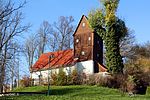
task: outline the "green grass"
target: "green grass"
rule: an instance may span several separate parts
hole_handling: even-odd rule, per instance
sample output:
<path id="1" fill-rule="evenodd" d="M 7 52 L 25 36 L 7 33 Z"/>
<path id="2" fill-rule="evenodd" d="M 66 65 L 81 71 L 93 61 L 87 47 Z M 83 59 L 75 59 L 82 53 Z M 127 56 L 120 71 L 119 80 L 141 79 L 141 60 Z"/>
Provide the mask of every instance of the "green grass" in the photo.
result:
<path id="1" fill-rule="evenodd" d="M 2 97 L 0 99 L 3 100 L 1 99 L 10 100 L 150 100 L 150 95 L 137 95 L 133 97 L 130 97 L 126 94 L 121 93 L 120 91 L 116 89 L 112 89 L 103 87 L 93 86 L 85 86 L 82 85 L 78 86 L 52 86 L 51 89 L 51 94 L 50 96 L 42 95 L 32 95 L 20 96 Z M 42 92 L 47 91 L 47 87 L 45 86 L 35 86 L 33 87 L 21 88 L 14 90 L 15 92 L 19 91 L 20 92 Z"/>

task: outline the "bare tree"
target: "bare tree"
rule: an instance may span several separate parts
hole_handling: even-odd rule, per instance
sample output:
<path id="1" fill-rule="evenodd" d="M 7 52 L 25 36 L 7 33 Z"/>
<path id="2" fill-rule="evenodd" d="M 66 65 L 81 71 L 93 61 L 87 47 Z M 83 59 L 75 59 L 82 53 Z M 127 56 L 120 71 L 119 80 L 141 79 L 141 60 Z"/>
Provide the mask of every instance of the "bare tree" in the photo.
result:
<path id="1" fill-rule="evenodd" d="M 43 21 L 43 22 L 40 27 L 37 34 L 38 38 L 37 36 L 38 42 L 38 47 L 37 51 L 38 59 L 42 53 L 44 53 L 46 48 L 48 44 L 48 39 L 49 41 L 50 34 L 52 31 L 51 25 L 50 25 L 48 21 Z"/>
<path id="2" fill-rule="evenodd" d="M 27 60 L 27 61 L 29 68 L 33 65 L 35 58 L 35 53 L 38 46 L 37 38 L 36 35 L 32 35 L 30 36 L 26 39 L 24 47 L 23 52 L 24 53 Z"/>
<path id="3" fill-rule="evenodd" d="M 120 44 L 119 42 L 120 46 L 119 44 L 120 48 L 121 57 L 122 55 L 124 58 L 128 58 L 128 57 L 133 55 L 132 48 L 134 45 L 135 41 L 135 37 L 133 33 L 135 33 L 129 29 L 128 28 L 128 32 L 125 37 L 124 37 L 120 39 Z"/>
<path id="4" fill-rule="evenodd" d="M 2 50 L 3 52 L 2 51 L 2 56 L 0 56 L 4 59 L 1 59 L 2 65 L 1 63 L 1 68 L 3 68 L 3 70 L 1 70 L 1 81 L 3 82 L 2 86 L 4 87 L 5 85 L 3 84 L 7 84 L 10 83 L 11 85 L 11 89 L 13 89 L 13 87 L 14 79 L 18 77 L 19 73 L 18 70 L 15 70 L 19 68 L 18 64 L 17 65 L 16 60 L 18 63 L 19 56 L 19 47 L 17 43 L 12 40 L 8 42 Z M 2 88 L 1 92 L 3 90 Z"/>
<path id="5" fill-rule="evenodd" d="M 17 10 L 21 9 L 25 4 L 25 2 L 17 7 L 18 8 L 14 8 L 14 5 L 9 1 L 0 11 L 0 51 L 1 51 L 4 45 L 12 38 L 19 35 L 21 33 L 25 31 L 29 28 L 29 25 L 25 26 L 22 26 L 21 23 L 22 17 L 22 13 Z"/>
<path id="6" fill-rule="evenodd" d="M 54 22 L 53 25 L 50 25 L 48 21 L 43 21 L 43 22 L 40 27 L 38 31 L 37 37 L 38 39 L 38 45 L 39 43 L 37 51 L 38 55 L 37 53 L 37 58 L 39 58 L 41 54 L 45 52 L 46 49 L 47 51 L 49 47 L 50 51 L 52 51 L 63 50 L 71 48 L 73 43 L 73 35 L 72 37 L 74 30 L 74 26 L 72 25 L 74 21 L 73 17 L 71 16 L 68 17 L 60 16 L 57 22 Z"/>
<path id="7" fill-rule="evenodd" d="M 20 10 L 23 6 L 24 8 L 24 6 L 26 2 L 25 2 L 21 4 L 17 7 L 15 7 L 15 6 L 11 1 L 11 0 L 7 2 L 5 2 L 1 1 L 0 4 L 0 56 L 1 54 L 0 59 L 0 92 L 2 92 L 3 88 L 3 86 L 6 74 L 5 71 L 6 71 L 7 63 L 11 58 L 8 56 L 11 56 L 7 54 L 9 54 L 9 43 L 14 40 L 18 36 L 25 31 L 31 26 L 27 25 L 22 26 L 21 24 L 22 18 L 23 20 L 22 16 L 22 12 L 21 14 Z"/>
<path id="8" fill-rule="evenodd" d="M 19 71 L 19 65 L 18 64 L 20 53 L 20 47 L 16 42 L 10 41 L 9 42 L 7 46 L 7 50 L 6 48 L 7 51 L 6 56 L 7 54 L 7 59 L 5 60 L 7 60 L 5 64 L 6 70 L 5 68 L 5 72 L 8 74 L 5 76 L 5 80 L 10 81 L 10 85 L 12 90 L 14 86 L 14 81 L 17 77 L 18 78 L 19 73 L 18 69 Z M 15 80 L 19 82 L 19 78 L 18 80 Z M 6 81 L 5 83 L 7 83 Z"/>
<path id="9" fill-rule="evenodd" d="M 150 57 L 150 42 L 149 41 L 144 44 L 135 44 L 131 49 L 133 53 L 133 55 L 129 58 L 135 60 L 136 60 L 140 58 L 145 58 L 149 59 Z"/>
<path id="10" fill-rule="evenodd" d="M 51 40 L 50 43 L 52 45 L 50 45 L 53 50 L 62 50 L 66 49 L 71 48 L 71 47 L 73 43 L 73 39 L 72 35 L 73 35 L 74 28 L 72 24 L 74 21 L 73 17 L 71 16 L 67 17 L 61 16 L 58 21 L 59 22 L 54 22 L 53 32 L 52 37 L 50 40 Z"/>

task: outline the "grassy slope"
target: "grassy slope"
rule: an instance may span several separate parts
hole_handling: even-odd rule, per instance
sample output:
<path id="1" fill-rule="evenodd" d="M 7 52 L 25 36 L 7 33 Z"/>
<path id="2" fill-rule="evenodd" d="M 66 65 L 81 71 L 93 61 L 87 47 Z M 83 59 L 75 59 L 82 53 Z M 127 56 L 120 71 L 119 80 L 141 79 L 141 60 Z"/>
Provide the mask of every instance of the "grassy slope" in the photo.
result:
<path id="1" fill-rule="evenodd" d="M 26 96 L 19 96 L 5 97 L 6 99 L 17 100 L 142 100 L 150 100 L 150 96 L 148 95 L 143 96 L 137 95 L 134 97 L 129 97 L 126 95 L 121 94 L 118 90 L 114 89 L 107 88 L 94 86 L 52 86 L 51 89 L 51 94 L 50 96 L 42 95 Z M 47 91 L 47 87 L 41 86 L 37 86 L 33 87 L 21 88 L 14 91 L 20 91 L 29 92 L 27 91 L 34 92 Z"/>

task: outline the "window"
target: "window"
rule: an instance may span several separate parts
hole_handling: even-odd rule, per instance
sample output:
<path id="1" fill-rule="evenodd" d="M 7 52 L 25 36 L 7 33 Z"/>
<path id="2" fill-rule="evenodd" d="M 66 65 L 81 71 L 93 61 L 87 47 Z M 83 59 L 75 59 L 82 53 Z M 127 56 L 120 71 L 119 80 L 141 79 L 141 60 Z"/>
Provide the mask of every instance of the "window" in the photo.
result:
<path id="1" fill-rule="evenodd" d="M 89 37 L 88 39 L 90 42 L 91 38 L 91 37 Z"/>
<path id="2" fill-rule="evenodd" d="M 80 42 L 79 41 L 79 39 L 76 39 L 76 43 Z"/>
<path id="3" fill-rule="evenodd" d="M 88 46 L 90 46 L 92 42 L 90 41 L 92 40 L 91 33 L 89 33 L 88 35 L 88 39 L 87 43 L 88 41 Z"/>
<path id="4" fill-rule="evenodd" d="M 83 55 L 84 57 L 85 53 L 84 50 L 83 52 L 82 50 L 81 55 Z"/>
<path id="5" fill-rule="evenodd" d="M 97 57 L 99 57 L 99 54 L 97 54 Z"/>
<path id="6" fill-rule="evenodd" d="M 78 36 L 75 36 L 74 43 L 76 47 L 80 47 L 81 43 L 81 40 L 80 35 L 76 35 Z"/>
<path id="7" fill-rule="evenodd" d="M 85 27 L 85 23 L 82 23 L 82 27 Z"/>

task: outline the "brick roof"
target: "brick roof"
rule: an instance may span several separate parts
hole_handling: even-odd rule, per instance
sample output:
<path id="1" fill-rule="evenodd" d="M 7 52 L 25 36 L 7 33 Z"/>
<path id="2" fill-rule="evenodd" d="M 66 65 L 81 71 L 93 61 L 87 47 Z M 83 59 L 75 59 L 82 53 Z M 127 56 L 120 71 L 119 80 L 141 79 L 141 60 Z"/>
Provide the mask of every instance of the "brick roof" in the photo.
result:
<path id="1" fill-rule="evenodd" d="M 31 71 L 36 71 L 40 70 L 49 69 L 50 66 L 51 69 L 55 68 L 66 67 L 64 66 L 74 65 L 75 61 L 74 58 L 73 49 L 70 49 L 61 51 L 54 52 L 50 52 L 42 54 L 36 63 L 32 66 Z M 49 62 L 49 58 L 52 54 L 53 56 L 53 58 L 50 58 L 50 65 Z"/>

